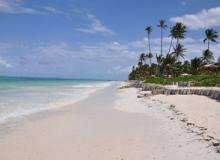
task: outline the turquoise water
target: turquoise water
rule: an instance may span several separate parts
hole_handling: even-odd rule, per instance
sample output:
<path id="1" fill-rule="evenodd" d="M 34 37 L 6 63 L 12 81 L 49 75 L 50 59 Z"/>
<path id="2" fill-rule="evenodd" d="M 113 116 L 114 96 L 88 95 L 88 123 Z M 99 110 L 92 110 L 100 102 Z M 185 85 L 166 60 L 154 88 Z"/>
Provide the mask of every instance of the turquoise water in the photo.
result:
<path id="1" fill-rule="evenodd" d="M 57 79 L 49 78 L 45 79 L 41 78 L 28 78 L 6 77 L 0 77 L 0 123 L 4 123 L 13 119 L 18 118 L 42 111 L 47 110 L 53 109 L 65 106 L 65 105 L 72 104 L 87 97 L 92 93 L 102 88 L 109 86 L 111 82 L 107 81 L 91 80 L 64 79 Z"/>

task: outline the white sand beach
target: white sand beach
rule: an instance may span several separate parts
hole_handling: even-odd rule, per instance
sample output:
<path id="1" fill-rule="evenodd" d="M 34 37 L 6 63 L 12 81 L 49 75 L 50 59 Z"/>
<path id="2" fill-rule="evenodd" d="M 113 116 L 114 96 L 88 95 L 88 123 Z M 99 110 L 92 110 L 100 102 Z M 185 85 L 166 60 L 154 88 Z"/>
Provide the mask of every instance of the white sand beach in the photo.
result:
<path id="1" fill-rule="evenodd" d="M 166 103 L 168 103 L 174 105 L 177 110 L 185 114 L 186 115 L 188 120 L 193 123 L 199 126 L 207 128 L 207 131 L 206 131 L 209 135 L 214 137 L 220 140 L 220 102 L 217 101 L 212 99 L 205 96 L 191 95 L 173 95 L 169 96 L 163 95 L 158 95 L 154 97 L 156 98 L 154 99 L 160 100 Z"/>
<path id="2" fill-rule="evenodd" d="M 201 141 L 199 136 L 193 133 L 188 133 L 183 123 L 176 119 L 173 111 L 168 109 L 169 105 L 164 102 L 149 97 L 138 99 L 137 96 L 138 89 L 133 88 L 123 89 L 117 89 L 120 85 L 114 84 L 109 87 L 99 91 L 93 94 L 86 99 L 75 104 L 60 108 L 54 111 L 41 113 L 28 117 L 16 127 L 0 137 L 0 160 L 59 160 L 63 159 L 68 160 L 123 160 L 184 160 L 188 159 L 193 160 L 219 160 L 220 156 L 208 142 Z M 204 97 L 197 97 L 197 100 L 204 99 Z M 214 110 L 218 110 L 216 105 Z M 194 120 L 200 121 L 198 118 Z"/>

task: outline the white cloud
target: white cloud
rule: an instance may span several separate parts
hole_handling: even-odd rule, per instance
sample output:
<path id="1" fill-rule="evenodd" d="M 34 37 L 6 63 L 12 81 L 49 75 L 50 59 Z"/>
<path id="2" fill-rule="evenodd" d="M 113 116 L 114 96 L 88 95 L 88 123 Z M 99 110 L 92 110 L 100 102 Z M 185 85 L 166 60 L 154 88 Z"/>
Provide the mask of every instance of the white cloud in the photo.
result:
<path id="1" fill-rule="evenodd" d="M 12 66 L 12 65 L 2 58 L 0 56 L 0 66 L 6 68 L 11 68 Z"/>
<path id="2" fill-rule="evenodd" d="M 73 47 L 66 43 L 60 42 L 62 43 L 48 43 L 42 44 L 35 46 L 33 50 L 36 56 L 40 59 L 46 59 L 58 61 L 62 59 L 69 60 L 75 60 L 73 59 L 90 61 L 96 63 L 97 60 L 103 62 L 108 62 L 106 63 L 114 62 L 126 64 L 125 66 L 132 65 L 132 63 L 138 59 L 138 55 L 142 52 L 148 51 L 148 47 L 147 43 L 146 38 L 142 38 L 141 40 L 133 41 L 127 43 L 111 42 L 107 43 L 87 44 L 82 45 L 78 47 Z M 186 59 L 192 58 L 196 56 L 201 56 L 203 50 L 207 48 L 207 45 L 203 43 L 202 39 L 196 39 L 189 37 L 182 41 L 182 42 L 187 49 L 186 55 Z M 160 53 L 160 38 L 152 38 L 152 51 L 155 55 L 155 53 Z M 219 56 L 220 50 L 220 44 L 211 44 L 211 49 L 213 52 L 216 59 Z M 165 55 L 167 53 L 170 45 L 170 37 L 164 37 L 164 41 L 163 50 Z"/>
<path id="3" fill-rule="evenodd" d="M 127 77 L 127 74 L 131 68 L 130 66 L 137 64 L 139 53 L 147 51 L 147 44 L 146 38 L 142 38 L 141 40 L 133 41 L 125 43 L 113 41 L 108 43 L 103 43 L 86 44 L 76 47 L 64 42 L 51 43 L 45 42 L 31 44 L 27 45 L 30 47 L 24 47 L 21 49 L 15 48 L 5 45 L 0 46 L 0 50 L 6 47 L 5 51 L 11 54 L 1 53 L 0 51 L 0 66 L 4 66 L 4 68 L 8 68 L 12 67 L 12 66 L 9 62 L 13 62 L 13 66 L 14 72 L 17 70 L 27 68 L 33 71 L 33 75 L 37 71 L 44 73 L 46 75 L 51 73 L 56 68 L 61 72 L 67 75 L 82 71 L 86 75 L 94 75 L 93 73 L 112 76 L 114 77 L 120 76 Z M 186 55 L 185 59 L 190 59 L 196 56 L 201 56 L 203 50 L 207 47 L 201 39 L 194 39 L 189 37 L 182 42 L 187 49 Z M 160 53 L 160 38 L 152 38 L 152 48 L 153 54 Z M 219 56 L 220 44 L 211 44 L 211 48 L 216 58 Z M 170 39 L 168 37 L 164 37 L 164 54 L 168 51 Z M 153 62 L 155 62 L 155 58 L 154 56 Z M 6 59 L 1 59 L 2 56 Z"/>
<path id="4" fill-rule="evenodd" d="M 28 47 L 24 45 L 24 44 L 16 42 L 0 42 L 0 54 L 7 53 L 11 50 L 25 48 Z"/>
<path id="5" fill-rule="evenodd" d="M 113 42 L 114 45 L 119 45 L 119 42 L 115 42 L 117 41 Z"/>
<path id="6" fill-rule="evenodd" d="M 195 29 L 194 30 L 206 28 L 212 27 L 216 27 L 220 26 L 220 7 L 215 7 L 217 8 L 212 8 L 207 10 L 205 9 L 197 13 L 193 14 L 187 14 L 182 16 L 176 17 L 172 17 L 171 16 L 170 21 L 175 22 L 181 22 L 183 23 L 191 29 Z"/>
<path id="7" fill-rule="evenodd" d="M 113 31 L 104 25 L 102 23 L 97 17 L 91 14 L 87 14 L 87 16 L 88 20 L 92 23 L 86 28 L 75 28 L 75 30 L 86 33 L 95 34 L 100 34 L 106 36 L 110 36 L 116 34 Z"/>
<path id="8" fill-rule="evenodd" d="M 12 14 L 18 13 L 33 14 L 39 14 L 40 12 L 32 8 L 26 7 L 23 6 L 23 0 L 0 0 L 0 12 L 7 13 L 14 13 Z"/>
<path id="9" fill-rule="evenodd" d="M 207 45 L 203 43 L 203 39 L 195 39 L 191 37 L 187 37 L 186 39 L 182 40 L 182 42 L 187 50 L 186 55 L 186 59 L 190 59 L 196 56 L 200 56 L 202 55 L 202 51 L 207 48 Z M 137 40 L 132 42 L 130 42 L 126 45 L 129 49 L 136 48 L 140 48 L 138 49 L 143 51 L 141 52 L 147 52 L 148 50 L 148 42 L 147 38 L 142 38 L 141 40 Z M 153 53 L 160 53 L 160 38 L 152 38 L 151 41 L 151 48 Z M 220 44 L 211 43 L 211 49 L 214 54 L 215 59 L 216 58 L 220 56 Z M 165 55 L 167 51 L 168 52 L 171 40 L 170 37 L 164 37 L 163 50 Z M 175 44 L 175 41 L 173 41 L 173 44 Z M 139 53 L 141 53 L 140 51 Z"/>
<path id="10" fill-rule="evenodd" d="M 132 66 L 116 66 L 108 70 L 108 73 L 111 74 L 129 74 L 127 73 L 131 72 L 132 68 Z"/>

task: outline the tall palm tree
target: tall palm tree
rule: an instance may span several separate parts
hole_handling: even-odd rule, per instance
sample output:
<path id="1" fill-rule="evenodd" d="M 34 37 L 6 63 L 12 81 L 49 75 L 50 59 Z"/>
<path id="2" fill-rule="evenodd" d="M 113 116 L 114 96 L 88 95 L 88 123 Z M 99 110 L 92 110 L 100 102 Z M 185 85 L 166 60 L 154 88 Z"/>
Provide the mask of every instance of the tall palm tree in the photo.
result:
<path id="1" fill-rule="evenodd" d="M 148 41 L 149 49 L 149 53 L 151 53 L 151 46 L 150 39 L 150 35 L 152 31 L 152 26 L 147 26 L 145 30 L 146 32 L 147 30 L 148 37 Z"/>
<path id="2" fill-rule="evenodd" d="M 203 62 L 207 63 L 211 63 L 214 59 L 213 53 L 208 49 L 207 48 L 204 52 L 203 50 L 203 54 L 202 58 Z"/>
<path id="3" fill-rule="evenodd" d="M 163 55 L 163 31 L 166 27 L 167 29 L 166 21 L 164 20 L 160 20 L 159 23 L 158 27 L 160 28 L 161 32 L 161 55 Z"/>
<path id="4" fill-rule="evenodd" d="M 203 39 L 204 44 L 207 40 L 208 42 L 208 51 L 210 48 L 210 42 L 214 42 L 217 43 L 217 40 L 216 40 L 218 37 L 218 32 L 216 30 L 212 29 L 207 29 L 205 32 L 205 36 L 206 36 L 204 40 Z"/>
<path id="5" fill-rule="evenodd" d="M 179 58 L 184 58 L 185 54 L 184 56 L 184 52 L 186 51 L 186 47 L 185 49 L 184 46 L 181 44 L 177 44 L 176 47 L 175 47 L 173 52 L 171 53 L 176 59 L 178 61 L 181 59 Z"/>

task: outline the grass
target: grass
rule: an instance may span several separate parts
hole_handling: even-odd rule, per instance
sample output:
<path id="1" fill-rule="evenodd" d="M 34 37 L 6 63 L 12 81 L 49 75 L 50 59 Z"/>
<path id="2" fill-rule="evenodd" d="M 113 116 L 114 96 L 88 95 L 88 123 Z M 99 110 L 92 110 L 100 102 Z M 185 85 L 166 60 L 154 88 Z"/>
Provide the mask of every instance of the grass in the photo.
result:
<path id="1" fill-rule="evenodd" d="M 219 86 L 220 88 L 220 74 L 216 75 L 195 75 L 184 77 L 170 77 L 172 78 L 164 77 L 151 77 L 144 80 L 144 83 L 150 83 L 166 85 L 171 84 L 178 82 L 188 82 L 190 81 L 194 83 L 196 87 L 197 86 Z"/>

